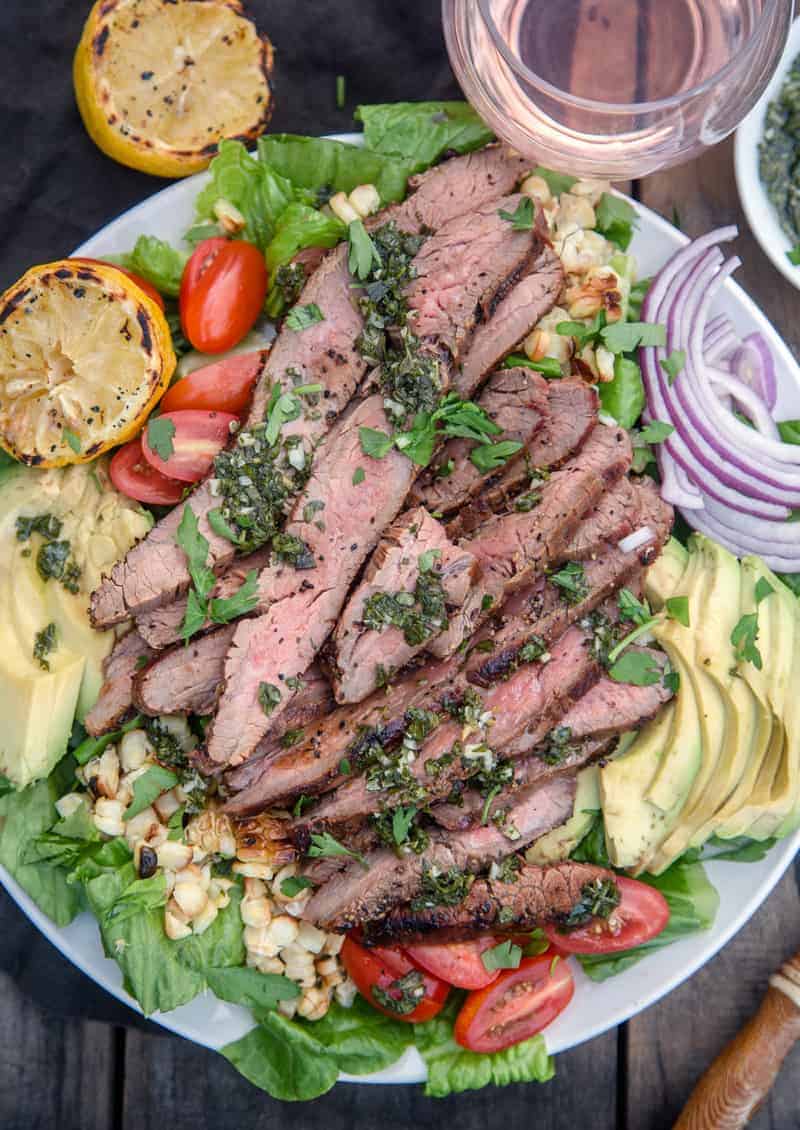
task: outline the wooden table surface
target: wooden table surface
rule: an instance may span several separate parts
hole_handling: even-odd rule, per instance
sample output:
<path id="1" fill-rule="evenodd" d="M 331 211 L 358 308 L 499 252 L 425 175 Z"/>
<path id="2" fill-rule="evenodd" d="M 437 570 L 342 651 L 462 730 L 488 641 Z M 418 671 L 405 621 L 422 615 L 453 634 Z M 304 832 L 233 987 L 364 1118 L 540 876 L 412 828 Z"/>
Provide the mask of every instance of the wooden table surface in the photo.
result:
<path id="1" fill-rule="evenodd" d="M 222 1058 L 167 1034 L 58 1017 L 31 1003 L 8 975 L 0 975 L 0 1130 L 242 1130 L 246 1128 L 343 1130 L 357 1122 L 367 1128 L 436 1127 L 450 1120 L 460 1130 L 491 1126 L 605 1130 L 664 1130 L 672 1125 L 699 1074 L 755 1009 L 776 966 L 800 947 L 800 863 L 796 863 L 754 918 L 718 956 L 686 984 L 628 1024 L 557 1058 L 557 1077 L 549 1084 L 485 1090 L 441 1101 L 425 1099 L 419 1087 L 342 1087 L 300 1108 L 272 1100 L 243 1080 Z M 723 223 L 738 222 L 742 233 L 736 246 L 745 264 L 737 276 L 800 357 L 800 296 L 773 270 L 747 228 L 735 190 L 731 143 L 725 143 L 690 165 L 633 185 L 633 194 L 695 236 Z M 752 1124 L 755 1130 L 800 1130 L 800 1047 L 787 1062 L 771 1096 Z M 0 944 L 19 914 L 0 891 Z"/>

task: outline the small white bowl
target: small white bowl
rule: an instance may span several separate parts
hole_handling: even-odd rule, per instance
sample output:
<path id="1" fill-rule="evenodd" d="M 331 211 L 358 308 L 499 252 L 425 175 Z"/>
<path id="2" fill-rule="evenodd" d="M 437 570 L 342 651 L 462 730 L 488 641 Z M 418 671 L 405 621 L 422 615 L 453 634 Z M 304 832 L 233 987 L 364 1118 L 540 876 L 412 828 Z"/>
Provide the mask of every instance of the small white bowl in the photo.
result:
<path id="1" fill-rule="evenodd" d="M 737 129 L 735 140 L 735 172 L 738 190 L 742 205 L 752 232 L 766 254 L 784 277 L 794 286 L 800 289 L 800 266 L 794 266 L 786 256 L 795 246 L 780 226 L 776 212 L 759 177 L 759 144 L 762 139 L 767 108 L 770 102 L 777 97 L 795 58 L 800 57 L 800 18 L 791 27 L 783 55 L 772 79 L 760 100 Z"/>

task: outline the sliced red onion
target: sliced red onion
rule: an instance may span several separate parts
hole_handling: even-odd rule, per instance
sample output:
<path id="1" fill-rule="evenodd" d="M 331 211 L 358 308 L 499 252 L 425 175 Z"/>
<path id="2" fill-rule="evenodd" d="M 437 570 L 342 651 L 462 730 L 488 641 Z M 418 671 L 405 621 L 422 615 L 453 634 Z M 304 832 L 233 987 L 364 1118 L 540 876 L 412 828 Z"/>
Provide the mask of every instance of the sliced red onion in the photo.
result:
<path id="1" fill-rule="evenodd" d="M 750 537 L 738 531 L 732 531 L 709 516 L 706 510 L 701 511 L 687 511 L 684 516 L 689 524 L 699 531 L 711 537 L 737 556 L 757 555 L 763 559 L 769 567 L 778 572 L 787 573 L 800 572 L 800 549 L 795 548 L 794 555 L 790 553 L 774 552 L 763 539 Z"/>
<path id="2" fill-rule="evenodd" d="M 662 458 L 659 452 L 658 460 L 661 477 L 661 496 L 672 505 L 685 509 L 703 508 L 703 497 L 680 466 L 674 459 Z M 684 477 L 682 482 L 680 476 Z"/>
<path id="3" fill-rule="evenodd" d="M 748 351 L 748 355 L 742 364 L 746 365 L 757 358 L 752 371 L 753 379 L 749 379 L 746 373 L 738 371 L 736 357 L 731 359 L 731 368 L 733 372 L 757 391 L 770 410 L 774 409 L 777 399 L 777 381 L 774 358 L 767 342 L 760 332 L 754 332 L 745 338 L 741 347 L 742 352 Z"/>
<path id="4" fill-rule="evenodd" d="M 712 364 L 717 364 L 732 357 L 741 344 L 734 331 L 729 330 L 715 336 L 710 343 L 704 338 L 704 355 L 707 361 Z"/>
<path id="5" fill-rule="evenodd" d="M 644 525 L 622 539 L 618 543 L 618 547 L 622 553 L 633 552 L 655 540 L 656 535 L 650 526 Z"/>
<path id="6" fill-rule="evenodd" d="M 717 391 L 721 388 L 728 394 L 762 434 L 771 436 L 780 443 L 780 436 L 776 423 L 769 414 L 765 403 L 755 388 L 731 373 L 708 364 L 707 368 L 710 378 Z"/>

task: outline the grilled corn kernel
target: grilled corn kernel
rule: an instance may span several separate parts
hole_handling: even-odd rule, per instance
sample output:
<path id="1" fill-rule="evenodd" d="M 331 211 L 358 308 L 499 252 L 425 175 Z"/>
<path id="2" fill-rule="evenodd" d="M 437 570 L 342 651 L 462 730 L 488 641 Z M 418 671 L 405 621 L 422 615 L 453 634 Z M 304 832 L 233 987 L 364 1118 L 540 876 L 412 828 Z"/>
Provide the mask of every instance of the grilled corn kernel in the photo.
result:
<path id="1" fill-rule="evenodd" d="M 523 348 L 527 356 L 532 360 L 540 360 L 545 356 L 553 358 L 563 363 L 570 359 L 572 352 L 572 342 L 569 337 L 559 334 L 556 328 L 559 323 L 569 320 L 569 314 L 564 308 L 557 306 L 542 318 L 523 344 Z"/>
<path id="2" fill-rule="evenodd" d="M 123 816 L 124 808 L 120 801 L 99 797 L 96 802 L 93 817 L 94 826 L 103 834 L 114 837 L 123 835 L 125 828 Z"/>
<path id="3" fill-rule="evenodd" d="M 586 178 L 577 181 L 570 189 L 571 195 L 583 198 L 588 200 L 592 207 L 596 207 L 604 193 L 610 191 L 611 185 L 609 181 Z"/>
<path id="4" fill-rule="evenodd" d="M 347 198 L 350 205 L 361 219 L 365 219 L 379 210 L 381 201 L 377 188 L 372 184 L 362 184 L 352 190 Z"/>
<path id="5" fill-rule="evenodd" d="M 349 200 L 344 192 L 339 192 L 330 198 L 329 202 L 329 206 L 336 217 L 342 222 L 347 225 L 360 219 L 359 214 Z"/>
<path id="6" fill-rule="evenodd" d="M 311 1021 L 320 1019 L 327 1013 L 329 1006 L 329 997 L 323 990 L 315 987 L 307 987 L 297 1004 L 297 1014 Z"/>
<path id="7" fill-rule="evenodd" d="M 520 185 L 520 192 L 530 197 L 535 201 L 543 206 L 549 204 L 553 198 L 546 180 L 537 175 L 533 174 L 525 178 Z"/>
<path id="8" fill-rule="evenodd" d="M 119 784 L 119 761 L 114 746 L 109 746 L 100 757 L 92 758 L 85 767 L 86 780 L 91 791 L 95 797 L 115 798 Z"/>
<path id="9" fill-rule="evenodd" d="M 619 276 L 610 266 L 590 267 L 580 284 L 569 287 L 566 292 L 570 315 L 574 318 L 592 318 L 602 309 L 606 311 L 606 317 L 609 322 L 618 321 L 622 316 L 622 294 Z"/>
<path id="10" fill-rule="evenodd" d="M 55 802 L 55 806 L 60 818 L 65 819 L 74 814 L 79 808 L 83 806 L 85 799 L 83 794 L 77 793 L 68 793 Z"/>
<path id="11" fill-rule="evenodd" d="M 240 913 L 242 920 L 246 926 L 267 926 L 272 918 L 271 905 L 266 897 L 260 898 L 244 898 L 240 905 Z"/>
<path id="12" fill-rule="evenodd" d="M 180 745 L 182 752 L 189 753 L 196 745 L 196 740 L 185 716 L 181 715 L 161 715 L 158 720 L 161 728 L 167 730 L 176 740 Z"/>
<path id="13" fill-rule="evenodd" d="M 315 955 L 321 953 L 326 937 L 325 932 L 316 927 L 309 922 L 301 921 L 298 928 L 297 940 L 297 944 L 301 946 L 306 950 Z"/>
<path id="14" fill-rule="evenodd" d="M 126 822 L 125 834 L 128 842 L 132 843 L 140 839 L 148 839 L 162 826 L 152 806 L 148 806 Z"/>
<path id="15" fill-rule="evenodd" d="M 186 917 L 174 900 L 170 900 L 165 908 L 164 922 L 166 936 L 172 940 L 180 940 L 191 935 L 192 931 L 190 926 Z"/>
<path id="16" fill-rule="evenodd" d="M 345 976 L 342 971 L 337 970 L 336 972 L 322 976 L 322 983 L 326 990 L 331 991 L 341 984 L 345 981 Z"/>
<path id="17" fill-rule="evenodd" d="M 562 193 L 559 200 L 559 205 L 556 217 L 556 229 L 559 233 L 568 226 L 573 224 L 582 229 L 593 229 L 597 223 L 594 209 L 588 199 L 567 193 Z"/>
<path id="18" fill-rule="evenodd" d="M 326 956 L 316 960 L 316 971 L 322 977 L 327 977 L 339 973 L 339 964 L 335 957 L 330 956 Z"/>
<path id="19" fill-rule="evenodd" d="M 578 355 L 578 359 L 587 367 L 593 378 L 598 379 L 599 375 L 595 350 L 592 346 L 587 345 L 582 349 Z"/>
<path id="20" fill-rule="evenodd" d="M 173 789 L 162 794 L 152 803 L 161 821 L 167 822 L 174 813 L 181 807 L 181 803 Z"/>
<path id="21" fill-rule="evenodd" d="M 157 850 L 159 865 L 177 872 L 181 872 L 190 865 L 192 853 L 191 848 L 181 842 L 167 840 L 158 846 Z"/>
<path id="22" fill-rule="evenodd" d="M 209 885 L 208 892 L 209 898 L 214 901 L 218 909 L 223 909 L 229 905 L 230 901 L 230 896 L 229 891 L 235 884 L 230 880 L 223 877 L 213 877 Z"/>
<path id="23" fill-rule="evenodd" d="M 287 895 L 282 892 L 282 884 L 286 879 L 295 877 L 298 873 L 299 868 L 297 862 L 292 862 L 282 867 L 275 875 L 271 885 L 272 896 L 276 902 L 282 905 L 292 901 L 296 896 Z"/>
<path id="24" fill-rule="evenodd" d="M 258 927 L 245 926 L 243 933 L 243 937 L 248 957 L 248 964 L 257 964 L 258 960 L 266 958 L 272 958 L 278 956 L 280 948 L 270 937 L 270 926 Z"/>
<path id="25" fill-rule="evenodd" d="M 295 942 L 298 932 L 298 924 L 296 920 L 287 915 L 279 915 L 273 918 L 268 928 L 270 932 L 270 937 L 281 950 Z"/>
<path id="26" fill-rule="evenodd" d="M 246 219 L 236 207 L 226 199 L 222 198 L 214 203 L 213 212 L 226 234 L 234 236 L 246 228 Z"/>
<path id="27" fill-rule="evenodd" d="M 284 975 L 285 971 L 285 966 L 279 957 L 266 958 L 259 959 L 257 965 L 259 972 L 269 974 Z"/>
<path id="28" fill-rule="evenodd" d="M 312 967 L 301 970 L 293 970 L 292 967 L 287 965 L 286 968 L 286 976 L 301 988 L 307 990 L 317 985 L 317 977 L 316 973 Z"/>
<path id="29" fill-rule="evenodd" d="M 211 808 L 209 808 L 191 818 L 186 828 L 185 835 L 186 842 L 201 849 L 207 855 L 217 854 L 230 859 L 236 855 L 236 841 L 230 820 L 226 814 Z"/>
<path id="30" fill-rule="evenodd" d="M 524 341 L 523 348 L 526 355 L 531 361 L 539 361 L 546 355 L 550 342 L 550 334 L 543 330 L 535 329 L 528 336 Z"/>
<path id="31" fill-rule="evenodd" d="M 123 771 L 127 773 L 140 768 L 152 753 L 152 748 L 144 730 L 133 730 L 123 735 L 119 748 L 120 763 Z"/>
<path id="32" fill-rule="evenodd" d="M 245 878 L 243 890 L 243 897 L 246 899 L 256 899 L 265 897 L 267 894 L 267 889 L 266 885 L 262 880 L 255 878 Z"/>
<path id="33" fill-rule="evenodd" d="M 614 373 L 615 359 L 614 354 L 604 347 L 600 346 L 596 350 L 595 354 L 599 378 L 603 382 L 609 382 L 614 379 L 615 371 Z"/>
<path id="34" fill-rule="evenodd" d="M 277 1009 L 282 1015 L 289 1019 L 293 1018 L 297 1010 L 297 999 L 293 999 L 291 1000 L 282 1000 L 278 1002 Z"/>
<path id="35" fill-rule="evenodd" d="M 345 935 L 341 934 L 327 933 L 322 952 L 329 955 L 338 955 L 342 948 L 345 940 Z"/>
<path id="36" fill-rule="evenodd" d="M 259 862 L 247 862 L 237 861 L 232 866 L 233 873 L 245 877 L 259 878 L 265 881 L 270 881 L 274 875 L 274 868 L 267 863 Z"/>
<path id="37" fill-rule="evenodd" d="M 347 1008 L 351 1007 L 357 993 L 356 985 L 348 978 L 334 988 L 334 995 L 338 1003 L 343 1007 Z"/>
<path id="38" fill-rule="evenodd" d="M 207 899 L 206 905 L 200 913 L 194 917 L 192 924 L 194 934 L 201 934 L 212 925 L 218 915 L 219 911 L 215 903 L 211 900 Z"/>
<path id="39" fill-rule="evenodd" d="M 180 872 L 177 876 L 172 897 L 188 918 L 192 919 L 200 915 L 205 908 L 209 900 L 206 892 L 199 883 L 193 880 L 181 880 Z"/>

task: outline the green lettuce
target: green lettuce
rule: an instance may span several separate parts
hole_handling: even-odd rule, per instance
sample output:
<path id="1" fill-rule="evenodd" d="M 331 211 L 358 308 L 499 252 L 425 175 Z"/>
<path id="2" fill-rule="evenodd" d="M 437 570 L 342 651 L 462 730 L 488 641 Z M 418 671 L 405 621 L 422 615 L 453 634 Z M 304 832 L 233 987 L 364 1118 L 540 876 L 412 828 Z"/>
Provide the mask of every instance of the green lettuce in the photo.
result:
<path id="1" fill-rule="evenodd" d="M 290 261 L 299 250 L 311 246 L 327 248 L 335 246 L 346 235 L 346 226 L 334 216 L 329 216 L 305 204 L 296 202 L 288 205 L 281 215 L 275 234 L 267 246 L 265 255 L 268 269 L 271 274 L 284 264 Z"/>
<path id="2" fill-rule="evenodd" d="M 625 428 L 631 428 L 640 416 L 645 406 L 645 393 L 639 364 L 632 358 L 618 354 L 615 358 L 614 379 L 599 385 L 600 400 L 603 411 L 613 416 L 619 425 Z"/>
<path id="3" fill-rule="evenodd" d="M 132 251 L 119 257 L 121 265 L 134 272 L 151 283 L 162 295 L 175 298 L 179 294 L 182 275 L 188 256 L 185 252 L 178 251 L 165 241 L 153 236 L 143 235 L 138 238 Z"/>
<path id="4" fill-rule="evenodd" d="M 298 188 L 303 188 L 313 193 L 349 192 L 359 185 L 367 183 L 376 185 L 382 204 L 403 200 L 410 168 L 409 162 L 374 152 L 369 149 L 333 140 L 286 134 L 270 134 L 259 139 L 258 152 L 261 161 Z"/>
<path id="5" fill-rule="evenodd" d="M 449 151 L 461 154 L 480 148 L 493 139 L 493 134 L 468 103 L 461 101 L 446 102 L 422 102 L 364 105 L 357 107 L 355 118 L 364 124 L 364 144 L 371 150 L 406 162 L 410 173 L 419 172 L 431 166 Z"/>
<path id="6" fill-rule="evenodd" d="M 60 762 L 47 778 L 34 783 L 22 790 L 9 792 L 0 798 L 0 862 L 33 900 L 39 908 L 59 926 L 66 926 L 81 909 L 80 889 L 68 884 L 66 872 L 49 862 L 31 855 L 35 841 L 41 835 L 50 831 L 59 820 L 54 801 L 69 791 L 74 779 L 74 760 L 68 756 Z"/>
<path id="7" fill-rule="evenodd" d="M 413 1027 L 384 1016 L 357 996 L 351 1008 L 346 1009 L 335 1003 L 323 1019 L 312 1023 L 289 1020 L 276 1012 L 253 1009 L 259 1025 L 237 1041 L 222 1048 L 221 1053 L 251 1082 L 276 1098 L 288 1101 L 312 1099 L 330 1090 L 341 1071 L 357 1074 L 368 1074 L 382 1069 L 396 1061 L 413 1039 Z"/>
<path id="8" fill-rule="evenodd" d="M 457 1044 L 453 1036 L 453 1025 L 463 1000 L 463 994 L 454 994 L 442 1012 L 432 1020 L 414 1026 L 415 1042 L 429 1072 L 424 1094 L 437 1098 L 481 1088 L 489 1084 L 500 1085 L 527 1082 L 546 1082 L 554 1076 L 554 1065 L 541 1034 L 501 1051 L 490 1054 L 470 1052 Z"/>

